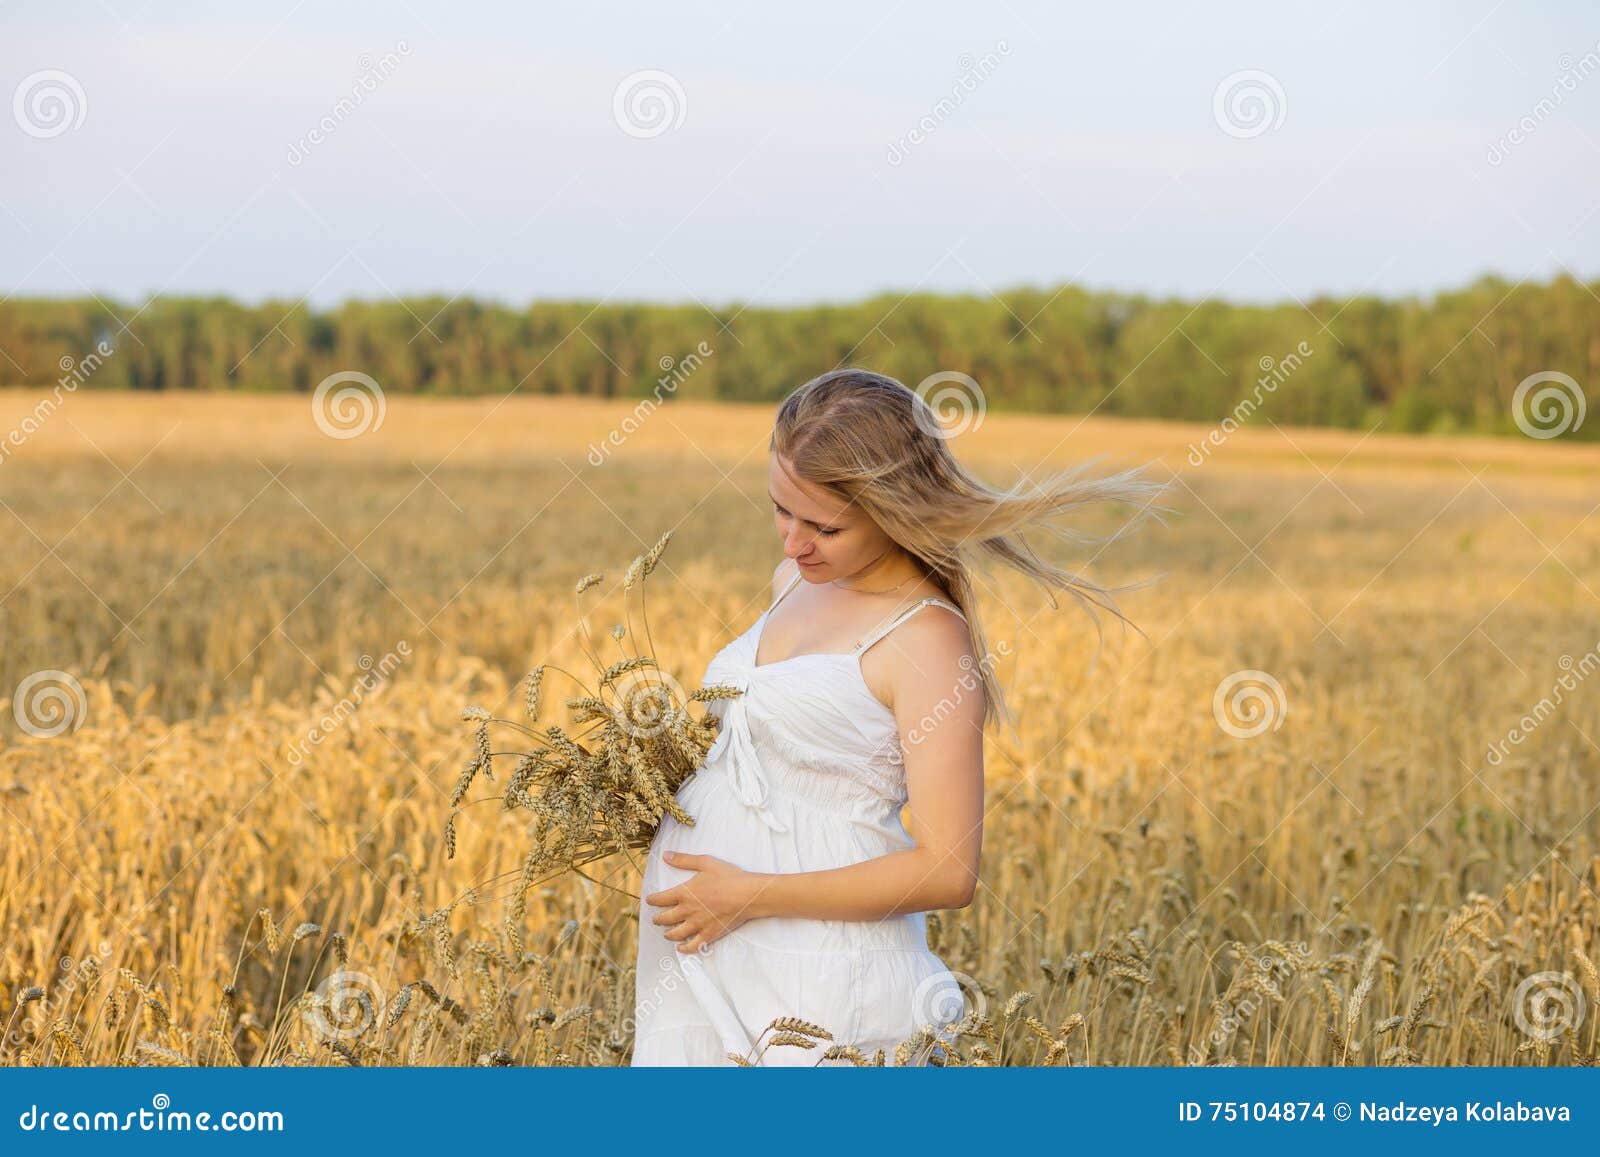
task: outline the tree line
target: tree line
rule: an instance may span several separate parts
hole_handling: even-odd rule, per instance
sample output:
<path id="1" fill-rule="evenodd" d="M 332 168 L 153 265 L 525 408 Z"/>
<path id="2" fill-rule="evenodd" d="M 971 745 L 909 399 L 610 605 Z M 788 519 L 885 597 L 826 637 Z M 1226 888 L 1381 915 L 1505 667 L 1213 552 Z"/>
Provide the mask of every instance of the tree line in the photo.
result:
<path id="1" fill-rule="evenodd" d="M 1560 437 L 1600 440 L 1600 416 L 1580 422 L 1600 375 L 1600 285 L 1562 276 L 1541 284 L 1486 276 L 1464 288 L 1424 298 L 1330 297 L 1270 305 L 1183 300 L 1064 287 L 1015 289 L 993 296 L 887 294 L 853 303 L 790 308 L 541 301 L 524 307 L 442 297 L 350 302 L 325 310 L 290 301 L 244 304 L 225 298 L 156 297 L 136 306 L 102 299 L 12 298 L 0 304 L 0 383 L 33 387 L 310 392 L 331 375 L 353 371 L 371 376 L 386 393 L 576 395 L 608 398 L 673 397 L 770 402 L 819 372 L 843 364 L 866 366 L 914 386 L 943 371 L 971 376 L 990 410 L 1080 413 L 1215 422 L 1243 413 L 1248 421 L 1421 432 L 1528 433 L 1528 410 L 1567 404 L 1566 417 L 1544 415 L 1540 438 L 1560 421 Z"/>

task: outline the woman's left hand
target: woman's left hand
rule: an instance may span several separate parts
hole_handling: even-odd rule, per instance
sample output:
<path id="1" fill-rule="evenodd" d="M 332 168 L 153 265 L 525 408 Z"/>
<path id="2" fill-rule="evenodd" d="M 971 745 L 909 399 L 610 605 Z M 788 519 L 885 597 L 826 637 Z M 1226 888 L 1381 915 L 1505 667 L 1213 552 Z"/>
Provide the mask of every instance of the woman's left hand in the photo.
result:
<path id="1" fill-rule="evenodd" d="M 697 951 L 759 914 L 751 910 L 758 891 L 759 876 L 713 856 L 667 851 L 662 856 L 670 866 L 691 870 L 695 874 L 681 884 L 645 896 L 646 902 L 664 909 L 652 917 L 652 923 L 669 926 L 664 937 L 679 942 L 678 951 L 684 953 Z"/>

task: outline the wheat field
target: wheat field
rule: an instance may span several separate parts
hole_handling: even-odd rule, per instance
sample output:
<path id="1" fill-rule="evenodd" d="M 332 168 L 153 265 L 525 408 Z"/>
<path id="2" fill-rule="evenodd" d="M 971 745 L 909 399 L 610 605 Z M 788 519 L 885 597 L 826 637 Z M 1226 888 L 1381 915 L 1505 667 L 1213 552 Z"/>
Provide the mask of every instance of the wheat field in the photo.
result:
<path id="1" fill-rule="evenodd" d="M 672 545 L 652 580 L 649 631 L 684 685 L 764 608 L 778 550 L 765 493 L 769 407 L 675 403 L 635 422 L 631 405 L 566 398 L 389 399 L 381 423 L 354 438 L 328 436 L 304 396 L 75 395 L 40 423 L 31 393 L 0 391 L 0 432 L 13 432 L 0 468 L 0 683 L 12 705 L 0 717 L 0 1057 L 5 1064 L 626 1064 L 631 1047 L 637 870 L 541 885 L 510 907 L 525 830 L 488 792 L 462 812 L 446 857 L 448 797 L 472 746 L 463 706 L 514 716 L 522 677 L 541 661 L 583 666 L 574 583 L 603 571 L 584 603 L 594 637 L 625 619 L 620 580 L 631 560 L 670 529 Z M 930 920 L 932 945 L 963 978 L 971 1014 L 947 1064 L 1588 1064 L 1597 1057 L 1600 995 L 1600 447 L 1252 427 L 1193 461 L 1205 427 L 992 414 L 954 446 L 967 465 L 997 484 L 1103 455 L 1098 470 L 1145 463 L 1174 480 L 1171 516 L 1090 553 L 1039 544 L 1108 583 L 1143 583 L 1119 601 L 1144 634 L 1108 629 L 1102 650 L 1087 617 L 1006 575 L 985 576 L 982 613 L 1021 727 L 988 743 L 983 883 L 972 906 Z M 1104 512 L 1089 530 L 1111 532 L 1125 513 Z"/>

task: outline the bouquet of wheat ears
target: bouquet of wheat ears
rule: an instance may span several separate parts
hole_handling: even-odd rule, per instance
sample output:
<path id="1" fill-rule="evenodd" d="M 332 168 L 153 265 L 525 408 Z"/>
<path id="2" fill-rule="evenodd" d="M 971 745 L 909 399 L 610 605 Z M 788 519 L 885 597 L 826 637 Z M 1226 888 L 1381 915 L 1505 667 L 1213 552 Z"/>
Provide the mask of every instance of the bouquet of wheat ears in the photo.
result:
<path id="1" fill-rule="evenodd" d="M 508 914 L 508 926 L 516 924 L 528 889 L 570 871 L 610 888 L 584 871 L 584 866 L 621 854 L 638 867 L 633 851 L 647 848 L 665 814 L 689 825 L 695 821 L 674 799 L 678 789 L 702 763 L 717 734 L 716 720 L 708 713 L 692 714 L 689 706 L 740 695 L 732 686 L 710 686 L 686 693 L 653 655 L 644 588 L 672 536 L 670 531 L 629 565 L 623 580 L 624 620 L 608 633 L 621 657 L 606 662 L 589 630 L 581 602 L 584 593 L 605 580 L 602 573 L 587 574 L 577 583 L 578 621 L 585 654 L 596 669 L 592 684 L 558 665 L 541 663 L 525 678 L 524 720 L 496 718 L 480 706 L 465 707 L 462 720 L 475 724 L 474 750 L 454 788 L 445 834 L 447 858 L 454 858 L 457 820 L 464 799 L 478 777 L 503 785 L 500 794 L 470 801 L 481 804 L 499 798 L 505 810 L 524 810 L 531 815 L 531 846 L 522 864 Z M 572 681 L 579 692 L 565 700 L 570 722 L 539 725 L 544 688 L 555 676 Z M 642 653 L 635 648 L 629 599 L 635 589 L 645 645 Z M 517 735 L 525 750 L 496 750 L 490 727 Z M 515 766 L 496 781 L 495 762 L 515 759 Z"/>

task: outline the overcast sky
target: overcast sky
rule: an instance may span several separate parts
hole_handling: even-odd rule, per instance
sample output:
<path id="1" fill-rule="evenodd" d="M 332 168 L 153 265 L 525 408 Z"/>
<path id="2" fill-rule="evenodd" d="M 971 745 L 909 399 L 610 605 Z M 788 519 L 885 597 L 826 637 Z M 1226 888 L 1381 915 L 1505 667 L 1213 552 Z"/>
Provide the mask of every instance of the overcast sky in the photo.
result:
<path id="1" fill-rule="evenodd" d="M 0 85 L 11 106 L 0 133 L 0 294 L 142 297 L 153 292 L 336 301 L 435 292 L 523 303 L 537 299 L 798 303 L 921 289 L 972 293 L 1074 280 L 1086 286 L 1237 300 L 1285 300 L 1321 292 L 1431 293 L 1494 271 L 1513 277 L 1600 276 L 1600 4 L 1346 3 L 1187 4 L 887 3 L 565 5 L 559 10 L 469 0 L 258 4 L 16 1 L 0 4 Z"/>

